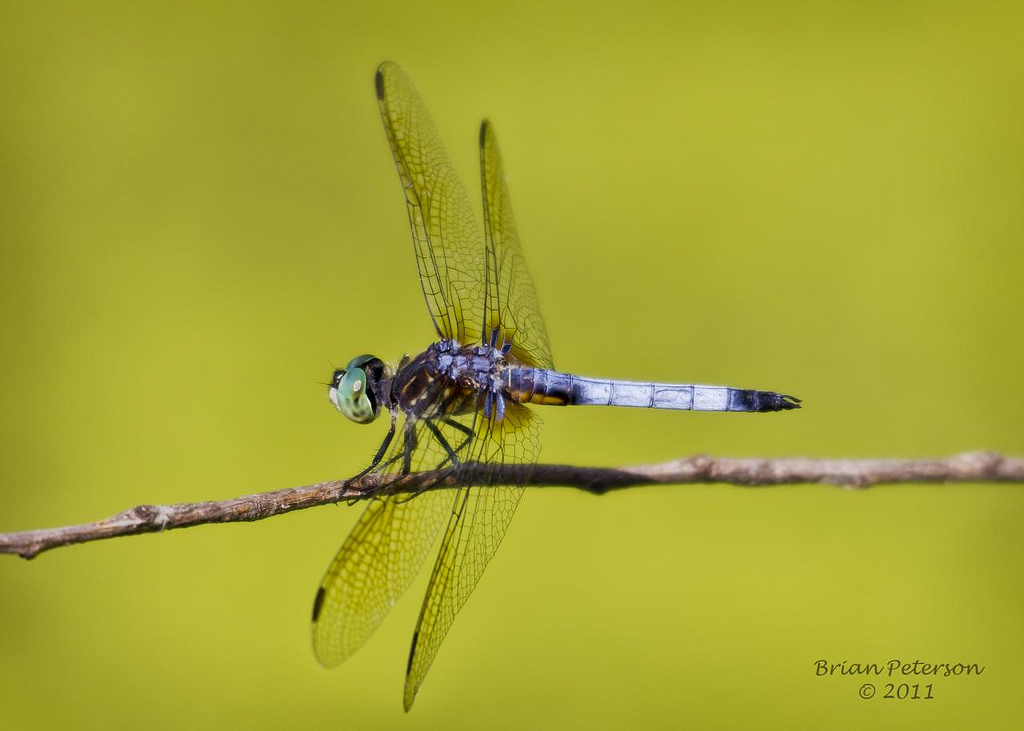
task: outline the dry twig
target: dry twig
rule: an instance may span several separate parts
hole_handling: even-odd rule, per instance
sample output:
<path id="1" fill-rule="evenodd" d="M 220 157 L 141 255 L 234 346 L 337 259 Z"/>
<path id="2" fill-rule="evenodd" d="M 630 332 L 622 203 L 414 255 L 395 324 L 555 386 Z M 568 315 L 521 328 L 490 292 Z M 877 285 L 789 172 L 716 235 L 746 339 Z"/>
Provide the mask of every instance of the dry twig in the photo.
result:
<path id="1" fill-rule="evenodd" d="M 884 483 L 1024 482 L 1024 460 L 987 452 L 973 452 L 940 459 L 895 460 L 826 460 L 803 458 L 763 459 L 734 459 L 699 456 L 653 465 L 616 468 L 577 467 L 562 465 L 537 465 L 527 479 L 530 486 L 567 486 L 598 494 L 622 488 L 644 485 L 719 483 L 753 487 L 815 483 L 860 489 Z M 0 552 L 31 558 L 51 548 L 120 536 L 161 531 L 211 523 L 254 521 L 297 510 L 346 500 L 358 501 L 385 492 L 411 493 L 427 489 L 444 489 L 452 486 L 443 472 L 421 472 L 382 484 L 380 475 L 368 475 L 348 480 L 337 480 L 217 501 L 165 505 L 140 505 L 96 522 L 55 528 L 0 534 Z"/>

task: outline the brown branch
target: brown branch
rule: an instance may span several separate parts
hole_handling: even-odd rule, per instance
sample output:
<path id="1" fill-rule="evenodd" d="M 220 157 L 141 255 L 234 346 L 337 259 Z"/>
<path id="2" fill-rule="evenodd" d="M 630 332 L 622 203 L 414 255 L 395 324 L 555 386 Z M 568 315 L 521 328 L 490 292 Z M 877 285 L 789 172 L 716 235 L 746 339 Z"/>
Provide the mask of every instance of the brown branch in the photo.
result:
<path id="1" fill-rule="evenodd" d="M 526 480 L 530 486 L 567 486 L 598 494 L 626 487 L 661 484 L 725 483 L 748 487 L 816 483 L 859 489 L 885 483 L 1024 482 L 1024 459 L 1006 457 L 992 452 L 974 452 L 934 460 L 824 460 L 804 458 L 764 459 L 734 459 L 699 456 L 660 464 L 617 468 L 576 467 L 563 465 L 537 465 Z M 366 475 L 347 480 L 337 480 L 217 501 L 164 505 L 140 505 L 102 520 L 73 526 L 0 534 L 0 552 L 31 558 L 51 548 L 126 535 L 154 532 L 211 523 L 254 521 L 297 510 L 346 500 L 356 501 L 384 493 L 407 493 L 454 486 L 444 471 L 418 473 L 384 482 L 380 475 Z M 470 481 L 485 480 L 486 465 L 470 465 Z M 508 474 L 509 479 L 523 478 L 515 472 Z"/>

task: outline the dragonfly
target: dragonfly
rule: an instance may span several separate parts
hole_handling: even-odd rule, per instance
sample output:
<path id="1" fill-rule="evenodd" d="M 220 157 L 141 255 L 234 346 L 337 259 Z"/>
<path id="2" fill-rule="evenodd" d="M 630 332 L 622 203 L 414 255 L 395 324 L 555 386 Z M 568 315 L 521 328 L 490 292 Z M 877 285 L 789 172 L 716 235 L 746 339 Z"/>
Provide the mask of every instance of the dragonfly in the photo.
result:
<path id="1" fill-rule="evenodd" d="M 321 666 L 336 667 L 365 644 L 416 576 L 440 536 L 439 547 L 414 632 L 406 670 L 403 704 L 408 712 L 442 642 L 505 535 L 540 452 L 538 405 L 595 405 L 720 412 L 773 412 L 799 408 L 800 399 L 772 391 L 589 378 L 555 370 L 545 325 L 512 214 L 508 185 L 493 126 L 484 119 L 479 134 L 483 221 L 482 239 L 471 203 L 426 108 L 410 79 L 394 62 L 384 62 L 374 76 L 377 101 L 406 204 L 420 283 L 436 339 L 425 351 L 392 365 L 372 355 L 360 355 L 333 373 L 328 390 L 329 401 L 350 421 L 367 425 L 386 411 L 391 425 L 364 475 L 377 474 L 382 485 L 411 473 L 431 471 L 446 487 L 399 494 L 383 487 L 369 499 L 367 507 L 331 563 L 316 594 L 312 615 L 313 650 Z"/>

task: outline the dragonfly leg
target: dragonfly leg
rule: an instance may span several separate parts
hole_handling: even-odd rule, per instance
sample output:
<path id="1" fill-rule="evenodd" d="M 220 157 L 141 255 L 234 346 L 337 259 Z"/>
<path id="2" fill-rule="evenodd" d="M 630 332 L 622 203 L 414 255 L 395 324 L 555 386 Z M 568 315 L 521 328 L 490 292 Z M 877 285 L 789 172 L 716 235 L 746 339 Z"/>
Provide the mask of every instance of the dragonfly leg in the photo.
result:
<path id="1" fill-rule="evenodd" d="M 457 446 L 454 450 L 457 455 L 468 447 L 474 435 L 474 431 L 469 427 L 451 418 L 443 419 L 444 423 L 461 432 L 466 436 L 465 440 Z"/>
<path id="2" fill-rule="evenodd" d="M 403 437 L 404 443 L 402 454 L 389 461 L 389 464 L 397 460 L 400 456 L 402 459 L 402 468 L 401 475 L 405 476 L 411 474 L 411 464 L 412 456 L 415 451 L 418 444 L 418 439 L 416 431 L 411 422 L 407 421 L 406 423 Z M 403 503 L 422 493 L 427 488 L 424 486 L 397 500 Z M 428 420 L 423 421 L 431 429 L 437 428 Z"/>
<path id="3" fill-rule="evenodd" d="M 396 416 L 392 411 L 389 430 L 373 459 L 369 465 L 351 478 L 349 480 L 355 480 L 364 476 L 378 467 L 392 442 L 396 431 Z M 355 504 L 360 498 L 353 498 L 347 502 L 351 505 Z M 392 461 L 390 461 L 382 466 L 386 467 Z"/>
<path id="4" fill-rule="evenodd" d="M 393 411 L 391 414 L 390 427 L 388 432 L 369 466 L 357 474 L 351 479 L 355 479 L 365 475 L 376 468 L 380 463 L 387 451 L 395 435 L 396 429 L 396 416 Z"/>
<path id="5" fill-rule="evenodd" d="M 404 443 L 402 454 L 402 467 L 401 474 L 404 476 L 410 474 L 412 457 L 417 445 L 417 439 L 415 429 L 410 421 L 406 421 L 403 437 Z"/>
<path id="6" fill-rule="evenodd" d="M 430 420 L 424 422 L 448 457 L 438 465 L 439 468 L 444 466 L 446 462 L 450 462 L 452 467 L 457 467 L 461 462 L 456 452 L 445 438 L 435 423 Z M 467 437 L 467 441 L 460 445 L 460 450 L 468 441 Z"/>
<path id="7" fill-rule="evenodd" d="M 425 419 L 423 422 L 446 454 L 445 459 L 440 462 L 435 469 L 439 471 L 445 470 L 444 475 L 447 475 L 462 464 L 462 460 L 458 457 L 458 452 L 463 450 L 471 443 L 474 432 L 468 427 L 452 419 L 444 418 L 444 423 L 454 427 L 466 435 L 466 439 L 454 449 L 432 419 Z M 432 484 L 425 484 L 405 499 L 410 499 L 420 494 L 429 488 Z"/>
<path id="8" fill-rule="evenodd" d="M 408 476 L 411 472 L 411 465 L 412 457 L 418 442 L 415 429 L 411 422 L 407 420 L 405 423 L 403 435 L 403 446 L 402 453 L 394 457 L 385 464 L 385 467 L 395 462 L 400 458 L 402 459 L 401 476 Z M 399 499 L 398 502 L 403 503 L 419 494 L 423 489 L 419 489 Z"/>

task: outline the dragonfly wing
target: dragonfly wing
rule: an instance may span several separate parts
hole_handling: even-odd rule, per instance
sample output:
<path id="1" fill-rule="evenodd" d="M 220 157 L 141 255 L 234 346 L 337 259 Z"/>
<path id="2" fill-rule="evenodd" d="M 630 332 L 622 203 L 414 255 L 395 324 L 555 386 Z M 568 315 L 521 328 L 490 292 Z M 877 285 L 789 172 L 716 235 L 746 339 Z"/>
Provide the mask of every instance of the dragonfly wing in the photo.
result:
<path id="1" fill-rule="evenodd" d="M 450 490 L 428 490 L 418 495 L 398 494 L 373 498 L 332 562 L 322 581 L 314 603 L 312 632 L 315 655 L 322 666 L 331 667 L 338 665 L 363 646 L 415 578 L 451 513 L 453 496 Z M 415 438 L 408 461 L 412 471 L 436 468 L 446 457 L 446 452 L 424 419 L 413 423 Z M 378 471 L 384 474 L 398 474 L 402 471 L 408 446 L 401 429 L 396 435 Z M 449 444 L 458 445 L 466 440 L 467 425 L 461 430 L 440 422 L 435 428 Z"/>
<path id="2" fill-rule="evenodd" d="M 487 326 L 483 338 L 486 342 L 494 328 L 499 330 L 499 343 L 511 342 L 511 355 L 522 363 L 550 369 L 553 365 L 547 333 L 533 282 L 523 254 L 511 209 L 510 197 L 501 156 L 492 126 L 485 119 L 480 128 L 480 149 L 486 257 L 486 288 Z"/>
<path id="3" fill-rule="evenodd" d="M 423 562 L 450 509 L 451 497 L 438 490 L 411 501 L 407 496 L 390 496 L 372 500 L 337 554 L 322 582 L 314 607 L 313 641 L 316 658 L 326 668 L 337 666 L 364 645 L 411 582 Z"/>
<path id="4" fill-rule="evenodd" d="M 405 195 L 419 274 L 427 306 L 438 334 L 467 345 L 479 339 L 483 324 L 484 270 L 479 233 L 470 201 L 456 173 L 430 115 L 411 81 L 395 63 L 385 61 L 376 72 L 376 87 L 380 112 Z"/>
<path id="5" fill-rule="evenodd" d="M 444 465 L 454 449 L 460 465 L 453 468 L 456 491 L 429 491 L 412 499 L 395 496 L 371 505 L 335 559 L 323 582 L 314 612 L 314 643 L 322 664 L 337 664 L 365 642 L 415 575 L 444 519 L 447 523 L 414 635 L 407 671 L 404 704 L 409 709 L 458 611 L 467 600 L 502 539 L 539 454 L 539 420 L 522 404 L 506 403 L 504 409 L 485 408 L 483 395 L 476 411 L 456 416 L 437 413 L 417 424 L 416 470 Z M 545 328 L 513 220 L 500 154 L 490 125 L 484 122 L 480 135 L 485 234 L 483 249 L 469 201 L 424 104 L 408 77 L 392 62 L 379 67 L 375 81 L 380 111 L 405 196 L 420 279 L 428 310 L 439 335 L 466 344 L 491 341 L 495 332 L 512 359 L 542 367 L 553 367 Z M 395 470 L 394 455 L 388 454 L 389 469 Z M 446 507 L 446 518 L 438 519 L 439 507 Z"/>
<path id="6" fill-rule="evenodd" d="M 539 419 L 523 405 L 508 403 L 503 420 L 484 417 L 482 408 L 476 412 L 469 464 L 464 464 L 462 469 L 484 469 L 483 476 L 474 475 L 473 486 L 464 486 L 457 490 L 454 504 L 433 570 L 414 634 L 407 670 L 404 697 L 405 710 L 409 709 L 456 615 L 476 586 L 484 570 L 500 544 L 521 498 L 531 468 L 539 456 Z M 460 480 L 458 473 L 455 479 L 468 484 L 469 476 Z"/>

